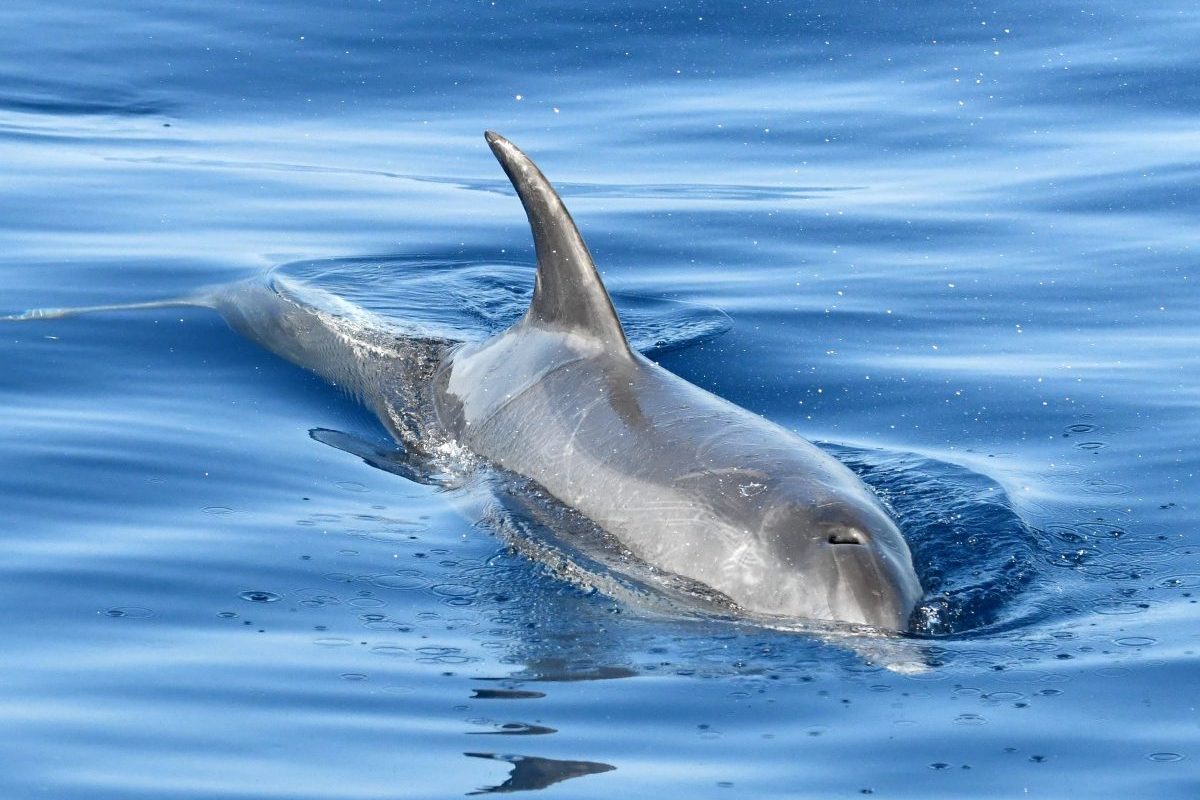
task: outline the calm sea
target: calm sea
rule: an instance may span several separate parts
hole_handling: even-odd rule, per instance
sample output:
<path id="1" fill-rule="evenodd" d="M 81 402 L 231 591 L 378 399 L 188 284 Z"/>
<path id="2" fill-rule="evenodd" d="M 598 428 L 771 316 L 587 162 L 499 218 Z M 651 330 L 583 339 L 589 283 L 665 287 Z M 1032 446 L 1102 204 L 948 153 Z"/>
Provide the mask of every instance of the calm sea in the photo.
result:
<path id="1" fill-rule="evenodd" d="M 481 137 L 491 127 L 523 146 L 562 191 L 618 302 L 668 369 L 828 446 L 894 506 L 928 591 L 910 647 L 925 669 L 900 669 L 838 640 L 662 611 L 585 585 L 514 549 L 497 526 L 462 513 L 454 495 L 378 470 L 312 435 L 319 428 L 381 438 L 378 423 L 335 388 L 241 339 L 212 311 L 184 308 L 0 323 L 0 796 L 65 800 L 365 800 L 544 790 L 540 797 L 835 798 L 1194 798 L 1200 790 L 1200 227 L 1200 11 L 1194 2 L 809 3 L 275 1 L 208 3 L 7 0 L 0 10 L 0 312 L 168 299 L 282 267 L 361 305 L 489 331 L 519 310 L 533 256 L 523 213 Z"/>

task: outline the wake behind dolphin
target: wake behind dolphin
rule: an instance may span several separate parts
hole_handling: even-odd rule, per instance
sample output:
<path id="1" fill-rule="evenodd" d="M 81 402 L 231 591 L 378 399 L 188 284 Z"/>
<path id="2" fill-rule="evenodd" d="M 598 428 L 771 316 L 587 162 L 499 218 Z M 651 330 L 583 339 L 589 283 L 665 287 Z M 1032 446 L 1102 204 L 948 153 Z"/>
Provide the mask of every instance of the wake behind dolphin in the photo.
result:
<path id="1" fill-rule="evenodd" d="M 714 591 L 749 616 L 783 622 L 836 621 L 904 631 L 922 592 L 906 542 L 884 506 L 846 466 L 797 435 L 693 385 L 654 364 L 631 347 L 586 246 L 560 198 L 536 166 L 510 142 L 489 131 L 487 141 L 518 192 L 532 229 L 538 259 L 533 298 L 523 318 L 487 341 L 464 345 L 453 336 L 400 328 L 315 287 L 277 275 L 166 303 L 28 312 L 15 318 L 44 319 L 81 311 L 197 305 L 214 308 L 240 333 L 347 390 L 374 412 L 406 450 L 402 460 L 366 451 L 327 432 L 316 437 L 416 481 L 433 478 L 449 458 L 480 458 L 536 484 L 560 502 L 579 512 L 642 562 Z"/>

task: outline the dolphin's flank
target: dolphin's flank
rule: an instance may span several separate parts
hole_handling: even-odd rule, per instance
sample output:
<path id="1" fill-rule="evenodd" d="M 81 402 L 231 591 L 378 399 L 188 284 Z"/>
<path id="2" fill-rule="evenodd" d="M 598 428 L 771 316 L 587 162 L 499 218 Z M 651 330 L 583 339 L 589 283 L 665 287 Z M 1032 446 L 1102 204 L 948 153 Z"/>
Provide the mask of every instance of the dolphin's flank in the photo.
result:
<path id="1" fill-rule="evenodd" d="M 447 434 L 483 458 L 537 482 L 559 500 L 589 517 L 647 563 L 709 585 L 752 614 L 859 623 L 903 631 L 922 592 L 904 539 L 881 503 L 848 468 L 800 437 L 671 374 L 631 349 L 587 248 L 559 196 L 537 167 L 513 143 L 490 131 L 484 135 L 526 208 L 535 243 L 538 265 L 533 301 L 523 319 L 491 340 L 449 351 L 437 370 L 432 388 L 437 417 Z"/>

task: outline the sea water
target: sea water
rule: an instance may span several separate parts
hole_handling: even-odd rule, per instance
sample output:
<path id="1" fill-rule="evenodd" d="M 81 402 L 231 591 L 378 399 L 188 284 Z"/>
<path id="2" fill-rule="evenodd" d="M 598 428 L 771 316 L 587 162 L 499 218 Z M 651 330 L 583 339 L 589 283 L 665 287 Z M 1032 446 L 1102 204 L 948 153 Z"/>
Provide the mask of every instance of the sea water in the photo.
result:
<path id="1" fill-rule="evenodd" d="M 0 568 L 0 795 L 15 798 L 434 798 L 528 790 L 556 797 L 1194 797 L 1200 786 L 1200 512 L 1195 501 L 1200 430 L 1200 306 L 1196 183 L 1200 176 L 1200 12 L 1193 3 L 592 3 L 484 2 L 10 3 L 0 6 L 0 311 L 159 301 L 268 272 L 309 281 L 356 305 L 481 337 L 513 317 L 530 288 L 532 250 L 524 214 L 480 135 L 491 127 L 526 149 L 561 191 L 639 344 L 679 375 L 817 441 L 857 470 L 898 515 L 927 592 L 901 665 L 825 636 L 774 630 L 717 616 L 667 613 L 518 547 L 494 519 L 464 515 L 451 490 L 407 481 L 319 440 L 323 429 L 384 442 L 381 426 L 340 390 L 240 339 L 210 310 L 177 308 L 1 323 Z"/>

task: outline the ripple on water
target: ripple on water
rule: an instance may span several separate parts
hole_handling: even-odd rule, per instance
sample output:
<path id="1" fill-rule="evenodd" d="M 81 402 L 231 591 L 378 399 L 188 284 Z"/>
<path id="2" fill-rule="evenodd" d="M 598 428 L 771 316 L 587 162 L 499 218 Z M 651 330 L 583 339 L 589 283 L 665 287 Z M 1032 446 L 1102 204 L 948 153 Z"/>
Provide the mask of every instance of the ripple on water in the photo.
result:
<path id="1" fill-rule="evenodd" d="M 1102 600 L 1093 605 L 1092 610 L 1098 614 L 1108 616 L 1129 616 L 1144 613 L 1152 607 L 1153 603 L 1149 601 L 1119 600 Z"/>
<path id="2" fill-rule="evenodd" d="M 259 603 L 269 603 L 276 602 L 282 599 L 282 595 L 273 592 L 257 590 L 248 590 L 239 593 L 239 597 L 245 601 Z"/>
<path id="3" fill-rule="evenodd" d="M 1200 589 L 1200 574 L 1183 574 L 1169 577 L 1160 581 L 1159 585 L 1165 588 L 1190 589 Z"/>
<path id="4" fill-rule="evenodd" d="M 384 589 L 399 590 L 420 590 L 429 585 L 430 579 L 422 573 L 416 570 L 400 570 L 393 573 L 368 577 L 368 582 L 373 586 Z"/>
<path id="5" fill-rule="evenodd" d="M 987 724 L 987 719 L 982 715 L 975 713 L 963 713 L 956 716 L 953 720 L 955 724 L 970 726 L 978 726 Z"/>
<path id="6" fill-rule="evenodd" d="M 531 264 L 404 255 L 293 262 L 278 266 L 273 274 L 290 284 L 295 278 L 392 321 L 402 321 L 405 329 L 459 341 L 478 340 L 498 332 L 519 318 L 529 305 L 533 285 Z M 650 296 L 625 294 L 618 291 L 611 293 L 631 345 L 643 352 L 661 352 L 718 336 L 731 328 L 731 318 L 717 308 Z"/>
<path id="7" fill-rule="evenodd" d="M 1129 647 L 1147 647 L 1156 644 L 1157 640 L 1151 637 L 1137 636 L 1128 636 L 1115 639 L 1114 642 L 1119 645 Z"/>
<path id="8" fill-rule="evenodd" d="M 398 645 L 383 644 L 371 647 L 370 652 L 377 655 L 394 658 L 408 657 L 410 654 L 408 649 Z"/>
<path id="9" fill-rule="evenodd" d="M 108 609 L 102 612 L 106 616 L 112 618 L 143 619 L 149 618 L 154 616 L 155 612 L 149 608 L 139 607 L 128 606 L 124 607 L 117 607 Z"/>
<path id="10" fill-rule="evenodd" d="M 479 589 L 468 585 L 455 583 L 440 583 L 432 586 L 430 590 L 439 596 L 451 598 L 469 598 L 479 594 Z"/>
<path id="11" fill-rule="evenodd" d="M 1085 481 L 1082 490 L 1083 491 L 1090 494 L 1106 496 L 1121 496 L 1130 494 L 1132 491 L 1131 487 L 1123 484 L 1116 483 L 1097 478 Z"/>

